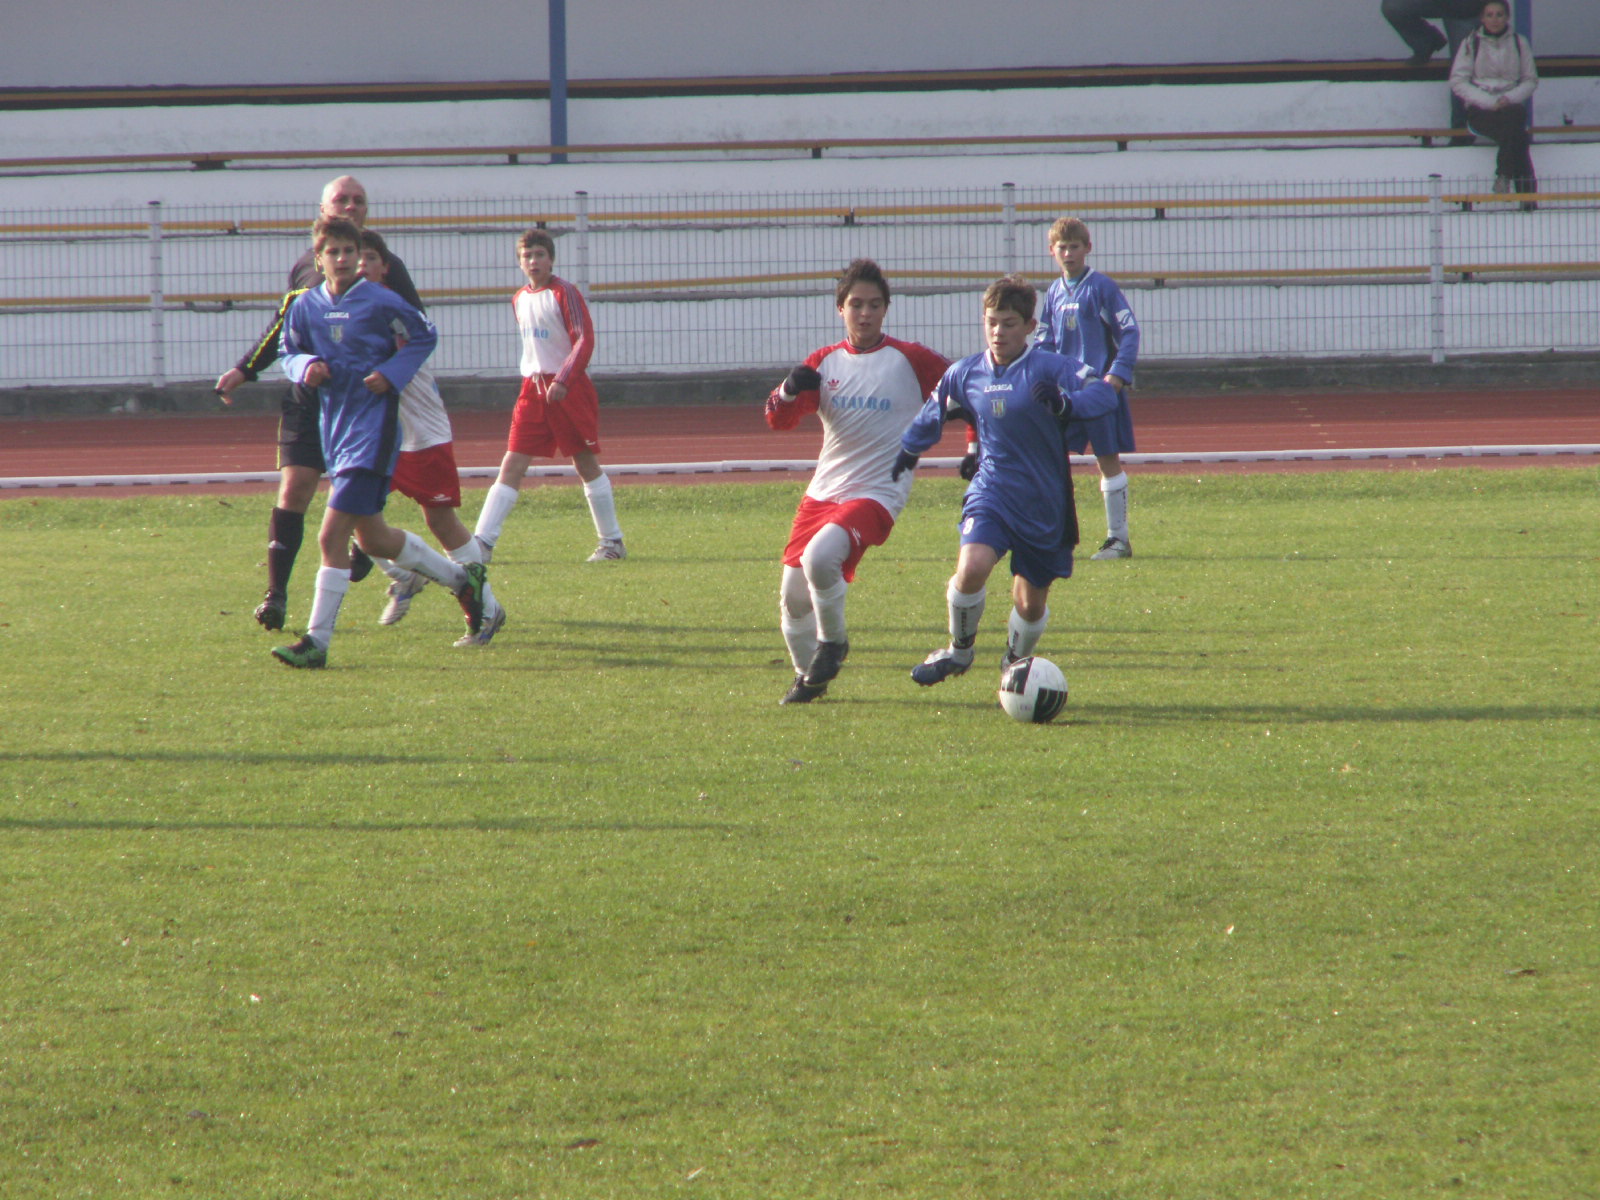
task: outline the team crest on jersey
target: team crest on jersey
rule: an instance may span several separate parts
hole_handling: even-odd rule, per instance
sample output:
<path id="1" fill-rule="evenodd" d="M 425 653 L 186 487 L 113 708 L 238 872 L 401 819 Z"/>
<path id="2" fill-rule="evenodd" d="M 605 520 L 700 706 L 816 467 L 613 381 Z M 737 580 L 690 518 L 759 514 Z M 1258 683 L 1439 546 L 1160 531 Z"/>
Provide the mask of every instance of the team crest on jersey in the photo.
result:
<path id="1" fill-rule="evenodd" d="M 1076 330 L 1078 326 L 1078 306 L 1075 302 L 1066 306 L 1064 310 L 1064 321 L 1066 329 L 1071 330 Z"/>
<path id="2" fill-rule="evenodd" d="M 342 343 L 345 327 L 342 325 L 333 325 L 329 331 L 329 335 L 334 343 Z"/>

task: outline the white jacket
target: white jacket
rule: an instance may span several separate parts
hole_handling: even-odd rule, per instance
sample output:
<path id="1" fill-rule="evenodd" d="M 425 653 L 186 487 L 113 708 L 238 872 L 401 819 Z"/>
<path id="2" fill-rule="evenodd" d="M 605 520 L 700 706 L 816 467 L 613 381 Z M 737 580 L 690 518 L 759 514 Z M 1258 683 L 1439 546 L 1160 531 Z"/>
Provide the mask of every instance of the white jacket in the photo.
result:
<path id="1" fill-rule="evenodd" d="M 1538 80 L 1534 57 L 1527 39 L 1508 28 L 1498 37 L 1490 37 L 1480 26 L 1461 43 L 1450 73 L 1451 89 L 1466 105 L 1491 110 L 1500 96 L 1514 104 L 1524 103 L 1537 88 Z"/>

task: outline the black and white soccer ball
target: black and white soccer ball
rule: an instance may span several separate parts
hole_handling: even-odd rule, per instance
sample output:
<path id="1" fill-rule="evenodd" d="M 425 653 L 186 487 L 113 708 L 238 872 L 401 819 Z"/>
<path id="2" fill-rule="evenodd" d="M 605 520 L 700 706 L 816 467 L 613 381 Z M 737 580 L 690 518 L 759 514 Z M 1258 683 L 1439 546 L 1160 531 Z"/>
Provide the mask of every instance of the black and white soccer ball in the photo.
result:
<path id="1" fill-rule="evenodd" d="M 1052 661 L 1036 656 L 1028 656 L 1013 663 L 1003 670 L 998 696 L 1001 706 L 1007 714 L 1017 721 L 1027 723 L 1049 723 L 1063 710 L 1068 697 L 1068 686 L 1064 674 Z"/>

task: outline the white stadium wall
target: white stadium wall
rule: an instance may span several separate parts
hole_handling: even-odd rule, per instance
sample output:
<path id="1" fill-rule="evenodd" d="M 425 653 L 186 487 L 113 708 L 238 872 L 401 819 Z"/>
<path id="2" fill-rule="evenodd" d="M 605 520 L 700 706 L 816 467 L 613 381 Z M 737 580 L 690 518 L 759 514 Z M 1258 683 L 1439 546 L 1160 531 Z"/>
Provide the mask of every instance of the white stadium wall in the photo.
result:
<path id="1" fill-rule="evenodd" d="M 762 0 L 697 0 L 692 6 L 647 0 L 567 0 L 568 77 L 574 81 L 1145 64 L 1399 58 L 1404 49 L 1380 16 L 1378 0 L 1215 1 L 1191 5 L 1172 0 L 1121 0 L 1114 4 L 1061 0 L 1008 0 L 981 8 L 931 5 L 924 0 L 815 0 L 803 5 Z M 548 11 L 546 3 L 511 0 L 392 0 L 377 9 L 351 9 L 316 0 L 265 0 L 247 5 L 175 6 L 168 0 L 80 0 L 67 21 L 52 5 L 10 4 L 0 42 L 0 88 L 137 87 L 542 80 L 548 77 Z M 1536 0 L 1534 46 L 1543 53 L 1600 54 L 1596 0 Z"/>

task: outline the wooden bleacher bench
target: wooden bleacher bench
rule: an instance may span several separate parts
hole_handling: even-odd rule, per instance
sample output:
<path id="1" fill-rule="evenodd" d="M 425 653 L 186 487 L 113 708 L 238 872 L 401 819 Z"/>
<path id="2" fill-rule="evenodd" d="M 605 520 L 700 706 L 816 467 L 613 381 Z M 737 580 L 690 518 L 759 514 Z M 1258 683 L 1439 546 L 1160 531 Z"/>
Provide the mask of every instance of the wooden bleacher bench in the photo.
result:
<path id="1" fill-rule="evenodd" d="M 1426 147 L 1473 135 L 1467 129 L 1430 127 L 1308 130 L 1180 131 L 1065 133 L 977 137 L 776 139 L 551 145 L 545 144 L 482 146 L 294 149 L 43 156 L 0 158 L 0 171 L 38 171 L 114 167 L 163 166 L 188 162 L 197 170 L 219 170 L 238 165 L 290 162 L 405 162 L 419 160 L 504 159 L 509 164 L 561 154 L 583 158 L 751 152 L 807 154 L 820 159 L 826 150 L 997 149 L 1106 144 L 1124 152 L 1134 145 L 1188 142 L 1250 146 L 1312 142 L 1361 146 L 1414 141 Z M 1559 136 L 1592 139 L 1600 137 L 1600 125 L 1534 126 L 1535 138 Z"/>

